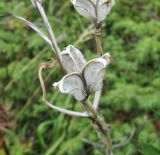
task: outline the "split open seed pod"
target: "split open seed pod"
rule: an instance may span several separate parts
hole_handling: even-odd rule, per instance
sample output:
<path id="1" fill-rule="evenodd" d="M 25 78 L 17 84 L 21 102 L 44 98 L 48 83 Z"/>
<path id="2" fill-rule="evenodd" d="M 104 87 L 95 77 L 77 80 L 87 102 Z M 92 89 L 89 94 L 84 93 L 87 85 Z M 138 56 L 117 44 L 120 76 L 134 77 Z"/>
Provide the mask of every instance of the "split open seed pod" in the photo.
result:
<path id="1" fill-rule="evenodd" d="M 98 58 L 91 60 L 87 63 L 82 54 L 79 50 L 77 55 L 74 57 L 72 56 L 76 53 L 74 50 L 74 54 L 68 55 L 67 54 L 67 59 L 64 57 L 62 55 L 62 62 L 68 60 L 72 60 L 71 62 L 67 61 L 69 65 L 68 66 L 70 67 L 70 63 L 74 64 L 68 69 L 69 74 L 65 75 L 60 81 L 53 84 L 54 87 L 58 89 L 61 93 L 73 95 L 77 101 L 81 101 L 86 100 L 89 95 L 93 92 L 101 90 L 103 86 L 103 80 L 105 72 L 105 70 L 107 66 L 110 62 L 110 54 L 108 53 L 105 54 L 99 58 Z M 70 49 L 71 45 L 68 49 L 72 50 L 76 48 L 73 45 Z M 75 68 L 76 64 L 82 64 L 84 65 L 79 65 L 77 69 L 76 66 Z M 73 72 L 71 73 L 69 72 L 73 70 Z M 71 53 L 69 50 L 68 53 Z M 63 60 L 63 58 L 65 58 L 65 60 Z"/>
<path id="2" fill-rule="evenodd" d="M 79 14 L 85 17 L 90 19 L 95 20 L 99 23 L 101 23 L 106 17 L 109 13 L 110 13 L 111 9 L 115 3 L 115 0 L 71 0 L 72 3 L 75 8 Z"/>

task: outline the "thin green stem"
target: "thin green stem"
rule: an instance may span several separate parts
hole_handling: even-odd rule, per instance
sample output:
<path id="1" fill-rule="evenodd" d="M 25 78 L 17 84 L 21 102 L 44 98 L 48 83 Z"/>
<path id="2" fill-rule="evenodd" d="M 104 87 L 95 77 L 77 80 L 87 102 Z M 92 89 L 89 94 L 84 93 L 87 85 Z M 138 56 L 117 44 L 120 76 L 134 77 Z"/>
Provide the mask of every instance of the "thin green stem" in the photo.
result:
<path id="1" fill-rule="evenodd" d="M 93 123 L 97 125 L 99 128 L 101 132 L 104 136 L 104 140 L 108 155 L 113 155 L 112 150 L 112 142 L 110 134 L 108 130 L 109 130 L 109 125 L 105 123 L 105 121 L 102 115 L 101 115 L 96 111 L 91 103 L 87 100 L 88 101 L 83 101 L 83 104 L 87 111 L 91 113 L 91 117 L 93 121 Z"/>

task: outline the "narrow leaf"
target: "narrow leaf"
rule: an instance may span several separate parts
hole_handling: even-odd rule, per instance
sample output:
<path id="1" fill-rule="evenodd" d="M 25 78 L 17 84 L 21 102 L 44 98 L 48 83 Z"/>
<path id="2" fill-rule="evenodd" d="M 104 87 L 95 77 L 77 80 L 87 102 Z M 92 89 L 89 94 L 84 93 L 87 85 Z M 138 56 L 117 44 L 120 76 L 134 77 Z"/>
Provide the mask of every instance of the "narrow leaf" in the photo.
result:
<path id="1" fill-rule="evenodd" d="M 150 144 L 146 144 L 148 143 L 144 144 L 141 146 L 141 149 L 142 155 L 160 155 L 160 149 L 155 147 L 156 146 L 154 146 Z"/>
<path id="2" fill-rule="evenodd" d="M 12 16 L 17 18 L 18 19 L 19 19 L 30 27 L 36 32 L 37 32 L 38 35 L 48 43 L 51 45 L 51 41 L 50 40 L 46 35 L 47 34 L 45 34 L 34 24 L 22 17 L 18 16 L 14 14 L 9 14 Z"/>

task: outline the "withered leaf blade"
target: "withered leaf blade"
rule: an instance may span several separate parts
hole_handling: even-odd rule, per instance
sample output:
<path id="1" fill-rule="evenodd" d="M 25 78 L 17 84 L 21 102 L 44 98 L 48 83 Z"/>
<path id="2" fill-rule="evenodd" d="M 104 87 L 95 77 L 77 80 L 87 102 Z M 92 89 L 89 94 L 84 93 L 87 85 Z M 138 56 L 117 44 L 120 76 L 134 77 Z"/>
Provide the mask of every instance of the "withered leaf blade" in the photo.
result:
<path id="1" fill-rule="evenodd" d="M 87 64 L 83 69 L 82 73 L 84 78 L 86 82 L 87 87 L 87 91 L 89 91 L 89 93 L 101 90 L 103 86 L 103 80 L 105 72 L 105 69 L 110 62 L 110 55 L 107 53 L 105 54 L 101 57 L 96 59 L 94 59 L 88 62 Z"/>
<path id="2" fill-rule="evenodd" d="M 22 17 L 12 13 L 13 14 L 9 14 L 12 16 L 20 20 L 31 28 L 43 39 L 48 43 L 51 45 L 51 41 L 46 34 L 39 29 L 36 25 Z"/>
<path id="3" fill-rule="evenodd" d="M 87 63 L 87 62 L 83 55 L 78 49 L 71 45 L 70 45 L 68 46 L 67 46 L 65 50 L 61 52 L 62 58 L 62 63 L 63 67 L 66 71 L 68 73 L 76 72 L 80 72 L 82 69 Z"/>
<path id="4" fill-rule="evenodd" d="M 87 96 L 85 88 L 82 80 L 79 73 L 72 73 L 70 74 L 69 74 L 63 77 L 61 81 L 58 82 L 53 84 L 54 87 L 58 89 L 61 93 L 73 95 L 77 101 L 81 101 L 85 100 Z"/>

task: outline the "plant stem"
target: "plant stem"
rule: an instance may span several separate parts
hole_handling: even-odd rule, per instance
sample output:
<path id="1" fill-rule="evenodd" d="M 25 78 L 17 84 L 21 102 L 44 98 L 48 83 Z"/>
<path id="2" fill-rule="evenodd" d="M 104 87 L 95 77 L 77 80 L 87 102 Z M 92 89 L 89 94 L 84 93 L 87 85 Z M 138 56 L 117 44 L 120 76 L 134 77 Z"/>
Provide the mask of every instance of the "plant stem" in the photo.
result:
<path id="1" fill-rule="evenodd" d="M 113 155 L 112 150 L 112 140 L 110 135 L 108 131 L 108 129 L 109 125 L 106 124 L 104 119 L 103 116 L 99 115 L 97 111 L 98 105 L 99 105 L 99 101 L 101 96 L 101 90 L 97 92 L 96 91 L 94 101 L 94 105 L 92 105 L 89 101 L 85 101 L 84 104 L 88 110 L 92 115 L 94 123 L 98 126 L 105 138 L 105 145 L 107 149 L 106 155 L 108 152 L 108 155 Z M 96 46 L 96 51 L 98 56 L 102 56 L 103 54 L 103 50 L 101 42 L 101 25 L 102 27 L 101 23 L 95 23 L 95 32 L 94 34 Z"/>
<path id="2" fill-rule="evenodd" d="M 95 30 L 94 35 L 96 46 L 96 51 L 98 56 L 102 56 L 103 55 L 103 51 L 101 41 L 101 24 L 95 23 Z M 101 95 L 101 90 L 96 92 L 95 91 L 95 95 L 93 104 L 96 110 L 98 109 L 98 107 Z"/>
<path id="3" fill-rule="evenodd" d="M 93 121 L 93 123 L 95 123 L 99 128 L 101 132 L 104 136 L 105 141 L 105 145 L 107 150 L 108 155 L 113 155 L 112 150 L 112 142 L 111 137 L 108 130 L 109 130 L 108 127 L 109 129 L 109 125 L 105 123 L 105 121 L 102 115 L 98 114 L 98 113 L 94 108 L 92 104 L 87 100 L 88 101 L 83 101 L 83 104 L 87 111 L 91 113 L 91 117 Z"/>
<path id="4" fill-rule="evenodd" d="M 103 51 L 101 41 L 101 25 L 97 24 L 96 23 L 95 29 L 96 27 L 94 35 L 96 44 L 96 48 L 97 54 L 98 56 L 102 56 L 103 55 Z"/>
<path id="5" fill-rule="evenodd" d="M 112 140 L 110 135 L 108 131 L 108 126 L 105 122 L 104 118 L 98 114 L 97 110 L 96 110 L 98 107 L 99 102 L 101 95 L 101 90 L 98 92 L 96 92 L 94 102 L 95 100 L 94 104 L 94 108 L 91 103 L 87 101 L 86 103 L 85 101 L 85 104 L 90 112 L 91 112 L 94 118 L 93 118 L 95 123 L 99 126 L 99 128 L 104 136 L 105 136 L 105 146 L 107 147 L 107 151 L 109 155 L 113 155 L 112 150 Z M 103 55 L 103 51 L 101 41 L 101 24 L 96 23 L 95 26 L 95 31 L 94 35 L 96 44 L 96 48 L 97 54 L 98 56 L 102 56 Z"/>
<path id="6" fill-rule="evenodd" d="M 46 105 L 51 108 L 55 110 L 66 114 L 71 116 L 82 117 L 89 117 L 89 115 L 87 113 L 77 112 L 69 110 L 62 108 L 61 108 L 50 103 L 46 98 L 46 90 L 44 82 L 42 75 L 42 72 L 47 69 L 49 68 L 53 68 L 56 64 L 58 62 L 54 62 L 53 60 L 52 64 L 43 64 L 39 67 L 38 74 L 38 75 L 40 82 L 43 94 L 43 100 Z"/>
<path id="7" fill-rule="evenodd" d="M 98 108 L 100 100 L 101 94 L 101 89 L 100 91 L 96 91 L 95 93 L 94 102 L 93 100 L 93 105 L 96 110 L 98 110 Z"/>

